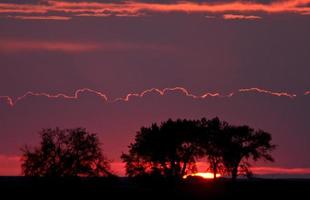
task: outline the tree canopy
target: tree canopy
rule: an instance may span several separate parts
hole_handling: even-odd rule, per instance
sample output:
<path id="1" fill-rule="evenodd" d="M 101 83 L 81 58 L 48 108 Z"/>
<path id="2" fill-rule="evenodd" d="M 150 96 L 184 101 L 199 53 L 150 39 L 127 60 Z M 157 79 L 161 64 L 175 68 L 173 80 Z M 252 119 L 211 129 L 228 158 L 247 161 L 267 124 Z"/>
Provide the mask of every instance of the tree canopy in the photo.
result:
<path id="1" fill-rule="evenodd" d="M 275 145 L 271 144 L 272 138 L 270 134 L 262 130 L 256 131 L 248 126 L 228 126 L 224 128 L 223 145 L 222 160 L 225 167 L 225 171 L 232 176 L 232 179 L 236 179 L 236 178 L 240 169 L 242 173 L 251 174 L 251 172 L 249 169 L 250 164 L 249 161 L 252 160 L 256 161 L 260 159 L 273 162 L 274 160 L 272 156 L 271 157 L 271 152 L 275 149 Z"/>
<path id="2" fill-rule="evenodd" d="M 73 176 L 101 176 L 112 175 L 109 171 L 109 162 L 103 155 L 99 140 L 96 134 L 87 132 L 85 128 L 67 129 L 62 129 L 57 128 L 53 129 L 44 129 L 39 133 L 41 138 L 40 145 L 34 148 L 24 147 L 22 150 L 23 153 L 22 158 L 22 171 L 25 176 L 50 176 L 54 177 Z"/>
<path id="3" fill-rule="evenodd" d="M 172 177 L 178 179 L 183 177 L 188 172 L 186 170 L 195 171 L 195 159 L 202 153 L 195 143 L 194 145 L 195 135 L 199 133 L 199 121 L 183 120 L 177 120 L 175 121 L 169 120 L 159 125 L 153 124 L 149 127 L 142 127 L 135 137 L 135 142 L 129 145 L 129 154 L 123 154 L 122 158 L 126 165 L 127 174 L 130 176 L 134 176 L 147 173 L 152 174 L 159 174 L 168 177 Z"/>
<path id="4" fill-rule="evenodd" d="M 199 120 L 183 120 L 179 119 L 175 121 L 170 119 L 158 125 L 155 123 L 148 127 L 143 127 L 137 132 L 134 143 L 129 144 L 129 153 L 123 153 L 121 157 L 125 163 L 127 175 L 134 176 L 153 174 L 180 179 L 185 175 L 196 171 L 196 159 L 205 157 L 210 165 L 209 170 L 213 172 L 215 178 L 217 173 L 228 174 L 235 180 L 240 173 L 250 174 L 250 160 L 256 161 L 262 159 L 269 161 L 273 161 L 271 154 L 275 147 L 271 142 L 272 139 L 271 134 L 261 130 L 256 131 L 248 126 L 234 126 L 218 118 L 214 118 L 209 120 L 203 118 Z"/>

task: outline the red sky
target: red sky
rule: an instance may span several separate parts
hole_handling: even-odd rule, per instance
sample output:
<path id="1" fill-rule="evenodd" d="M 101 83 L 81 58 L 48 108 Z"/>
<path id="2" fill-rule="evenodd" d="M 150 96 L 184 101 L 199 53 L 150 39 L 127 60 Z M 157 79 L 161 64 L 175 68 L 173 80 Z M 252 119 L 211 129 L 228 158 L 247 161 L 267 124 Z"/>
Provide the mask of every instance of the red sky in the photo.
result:
<path id="1" fill-rule="evenodd" d="M 16 175 L 20 172 L 19 165 L 20 148 L 25 144 L 34 145 L 38 143 L 38 130 L 51 127 L 72 128 L 81 126 L 99 134 L 106 156 L 113 160 L 114 170 L 123 173 L 120 164 L 120 154 L 127 151 L 128 144 L 132 141 L 137 130 L 142 126 L 172 118 L 196 118 L 217 116 L 233 124 L 247 124 L 257 129 L 262 129 L 271 133 L 278 148 L 274 153 L 275 163 L 257 163 L 257 173 L 285 173 L 294 174 L 309 173 L 310 129 L 308 122 L 310 93 L 310 63 L 309 59 L 310 45 L 310 0 L 281 0 L 246 1 L 222 0 L 218 1 L 204 0 L 179 1 L 143 0 L 137 1 L 43 0 L 0 0 L 0 175 Z"/>

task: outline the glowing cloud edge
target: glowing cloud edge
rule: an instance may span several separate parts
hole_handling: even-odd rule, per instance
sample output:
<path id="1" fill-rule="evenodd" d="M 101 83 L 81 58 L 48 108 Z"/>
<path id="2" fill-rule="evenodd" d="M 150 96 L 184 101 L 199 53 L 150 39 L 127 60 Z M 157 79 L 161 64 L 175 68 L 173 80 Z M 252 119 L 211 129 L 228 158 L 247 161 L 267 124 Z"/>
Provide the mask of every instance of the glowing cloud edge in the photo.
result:
<path id="1" fill-rule="evenodd" d="M 164 96 L 168 93 L 173 92 L 178 92 L 182 94 L 187 97 L 194 99 L 205 99 L 211 97 L 226 98 L 230 98 L 234 96 L 238 93 L 254 93 L 270 95 L 276 97 L 284 97 L 292 99 L 296 98 L 297 94 L 285 92 L 277 92 L 269 90 L 259 88 L 255 87 L 251 88 L 241 88 L 236 91 L 231 92 L 227 94 L 221 94 L 218 92 L 213 93 L 207 92 L 200 95 L 196 95 L 192 93 L 184 87 L 170 87 L 161 89 L 157 88 L 153 88 L 147 89 L 139 93 L 129 93 L 122 97 L 118 97 L 113 99 L 110 99 L 107 94 L 101 92 L 93 89 L 87 88 L 81 88 L 76 90 L 73 95 L 70 95 L 62 93 L 52 94 L 45 92 L 38 92 L 28 91 L 24 94 L 14 99 L 13 97 L 9 96 L 0 96 L 0 101 L 3 100 L 10 106 L 13 107 L 18 103 L 23 100 L 29 97 L 45 97 L 51 99 L 57 99 L 59 98 L 71 100 L 78 100 L 82 93 L 88 93 L 93 94 L 100 98 L 105 102 L 109 103 L 122 102 L 127 102 L 133 97 L 143 98 L 145 96 L 150 93 L 154 93 L 160 96 Z M 306 96 L 310 94 L 310 91 L 305 91 L 303 95 Z"/>

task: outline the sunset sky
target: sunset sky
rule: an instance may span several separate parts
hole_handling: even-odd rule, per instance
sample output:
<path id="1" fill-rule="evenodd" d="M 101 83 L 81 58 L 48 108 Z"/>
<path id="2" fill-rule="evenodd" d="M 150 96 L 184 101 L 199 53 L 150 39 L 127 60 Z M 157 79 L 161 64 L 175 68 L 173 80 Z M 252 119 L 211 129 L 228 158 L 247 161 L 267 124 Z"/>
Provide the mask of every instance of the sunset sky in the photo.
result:
<path id="1" fill-rule="evenodd" d="M 133 140 L 137 130 L 142 126 L 168 119 L 185 118 L 195 119 L 203 117 L 211 118 L 217 116 L 233 124 L 239 125 L 244 124 L 270 132 L 273 136 L 273 142 L 279 146 L 273 154 L 277 162 L 272 163 L 258 162 L 256 171 L 260 173 L 310 174 L 310 43 L 310 0 L 135 0 L 96 0 L 0 0 L 0 175 L 21 175 L 19 164 L 20 148 L 27 144 L 33 146 L 39 143 L 38 131 L 44 128 L 56 127 L 64 128 L 85 127 L 90 131 L 98 134 L 102 142 L 105 155 L 114 162 L 111 169 L 122 175 L 124 171 L 119 157 Z"/>

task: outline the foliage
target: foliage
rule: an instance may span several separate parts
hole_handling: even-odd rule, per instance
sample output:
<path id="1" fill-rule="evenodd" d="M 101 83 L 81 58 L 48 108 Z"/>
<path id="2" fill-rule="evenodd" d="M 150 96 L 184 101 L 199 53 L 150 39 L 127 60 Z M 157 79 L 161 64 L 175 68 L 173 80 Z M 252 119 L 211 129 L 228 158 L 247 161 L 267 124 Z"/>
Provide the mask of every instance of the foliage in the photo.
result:
<path id="1" fill-rule="evenodd" d="M 170 119 L 159 126 L 155 123 L 150 127 L 142 127 L 136 136 L 134 143 L 130 144 L 129 149 L 129 154 L 123 154 L 122 158 L 126 165 L 127 174 L 130 176 L 142 175 L 146 173 L 153 174 L 158 174 L 167 177 L 178 179 L 182 178 L 188 171 L 194 169 L 195 160 L 201 153 L 199 147 L 194 143 L 195 137 L 199 132 L 199 121 L 183 120 L 178 120 L 174 121 Z"/>
<path id="2" fill-rule="evenodd" d="M 123 153 L 121 158 L 125 162 L 127 175 L 131 177 L 148 174 L 155 174 L 166 177 L 177 179 L 183 178 L 183 176 L 196 170 L 196 159 L 205 157 L 209 164 L 209 171 L 213 171 L 215 179 L 217 173 L 228 174 L 235 180 L 239 173 L 243 173 L 249 176 L 253 176 L 250 170 L 250 160 L 256 161 L 262 159 L 269 161 L 274 161 L 270 153 L 276 148 L 271 142 L 272 138 L 270 134 L 261 130 L 256 131 L 248 126 L 233 126 L 217 118 L 209 120 L 203 118 L 200 120 L 179 120 L 174 121 L 170 119 L 158 125 L 153 123 L 150 127 L 143 127 L 137 132 L 134 143 L 130 144 L 128 154 Z"/>
<path id="3" fill-rule="evenodd" d="M 41 142 L 38 147 L 31 149 L 27 146 L 21 150 L 23 151 L 22 159 L 22 171 L 25 176 L 51 176 L 55 177 L 68 176 L 90 176 L 111 175 L 109 171 L 109 164 L 105 157 L 103 156 L 99 140 L 96 134 L 88 133 L 85 128 L 67 129 L 62 130 L 58 128 L 54 129 L 44 129 L 40 132 Z"/>

